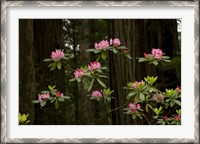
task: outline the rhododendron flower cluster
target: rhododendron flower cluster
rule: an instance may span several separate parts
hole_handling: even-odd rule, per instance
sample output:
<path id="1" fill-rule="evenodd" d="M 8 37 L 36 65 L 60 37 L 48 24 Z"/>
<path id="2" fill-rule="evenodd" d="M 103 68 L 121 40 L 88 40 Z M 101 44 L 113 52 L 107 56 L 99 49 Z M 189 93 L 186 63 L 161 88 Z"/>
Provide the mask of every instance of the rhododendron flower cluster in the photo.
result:
<path id="1" fill-rule="evenodd" d="M 163 101 L 164 99 L 164 95 L 162 94 L 154 94 L 152 98 L 154 101 L 159 101 L 159 100 Z"/>
<path id="2" fill-rule="evenodd" d="M 63 93 L 57 91 L 56 93 L 56 97 L 63 97 L 64 96 Z"/>
<path id="3" fill-rule="evenodd" d="M 129 107 L 133 113 L 137 112 L 138 109 L 140 109 L 140 104 L 133 103 L 129 103 Z"/>
<path id="4" fill-rule="evenodd" d="M 177 86 L 176 91 L 180 93 L 181 93 L 181 87 L 179 86 Z"/>
<path id="5" fill-rule="evenodd" d="M 121 43 L 120 39 L 116 38 L 114 39 L 110 39 L 110 45 L 114 45 L 112 46 L 117 47 L 121 45 Z"/>
<path id="6" fill-rule="evenodd" d="M 95 49 L 100 50 L 104 50 L 108 48 L 109 46 L 109 44 L 107 40 L 103 40 L 98 43 L 95 43 Z"/>
<path id="7" fill-rule="evenodd" d="M 165 116 L 162 118 L 166 121 L 170 119 L 166 116 Z"/>
<path id="8" fill-rule="evenodd" d="M 181 119 L 179 115 L 175 115 L 174 118 L 176 121 L 180 121 Z"/>
<path id="9" fill-rule="evenodd" d="M 100 91 L 96 90 L 97 91 L 93 91 L 91 95 L 91 96 L 96 97 L 102 97 L 102 93 Z"/>
<path id="10" fill-rule="evenodd" d="M 101 68 L 101 64 L 99 62 L 93 61 L 95 62 L 90 62 L 89 66 L 88 64 L 88 69 L 91 70 L 96 70 Z"/>
<path id="11" fill-rule="evenodd" d="M 144 56 L 145 58 L 148 57 L 149 54 L 148 53 L 144 53 Z"/>
<path id="12" fill-rule="evenodd" d="M 134 89 L 137 89 L 137 87 L 136 83 L 133 83 L 132 86 Z M 139 82 L 137 83 L 140 85 L 141 85 L 145 82 L 142 80 Z"/>
<path id="13" fill-rule="evenodd" d="M 46 93 L 42 94 L 38 94 L 38 101 L 41 102 L 44 100 L 48 100 L 50 97 L 49 93 Z"/>
<path id="14" fill-rule="evenodd" d="M 152 53 L 151 51 L 153 57 L 156 59 L 161 59 L 163 54 L 163 53 L 161 49 L 152 49 Z"/>
<path id="15" fill-rule="evenodd" d="M 86 72 L 87 71 L 81 68 L 79 69 L 78 67 L 74 72 L 74 76 L 77 80 L 77 78 L 81 78 Z"/>
<path id="16" fill-rule="evenodd" d="M 64 54 L 63 50 L 61 50 L 57 49 L 57 50 L 52 52 L 51 55 L 52 60 L 55 60 L 53 61 L 58 60 L 59 60 L 63 58 L 64 58 Z"/>

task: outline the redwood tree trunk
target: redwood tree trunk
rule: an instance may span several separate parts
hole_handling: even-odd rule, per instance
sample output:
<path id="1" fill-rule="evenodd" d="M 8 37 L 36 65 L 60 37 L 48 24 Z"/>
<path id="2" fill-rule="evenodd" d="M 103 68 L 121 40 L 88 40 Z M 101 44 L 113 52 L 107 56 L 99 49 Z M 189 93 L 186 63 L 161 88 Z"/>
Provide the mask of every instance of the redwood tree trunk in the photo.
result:
<path id="1" fill-rule="evenodd" d="M 33 29 L 33 20 L 20 19 L 19 22 L 19 112 L 22 114 L 28 114 L 29 112 L 29 117 L 27 118 L 31 121 L 30 122 L 29 124 L 33 124 L 34 120 L 34 105 L 31 101 L 35 99 L 36 92 L 35 87 L 35 70 L 33 56 L 34 48 Z"/>
<path id="2" fill-rule="evenodd" d="M 110 37 L 113 38 L 117 37 L 117 38 L 121 39 L 123 45 L 126 45 L 133 59 L 131 60 L 119 55 L 110 54 L 110 83 L 111 87 L 115 92 L 113 95 L 115 99 L 112 100 L 112 109 L 121 106 L 127 102 L 126 98 L 127 92 L 122 88 L 129 82 L 139 81 L 148 75 L 153 76 L 157 76 L 156 69 L 154 66 L 143 63 L 138 63 L 137 60 L 138 57 L 143 57 L 143 52 L 151 53 L 152 48 L 159 48 L 163 50 L 166 54 L 172 58 L 175 54 L 176 49 L 178 49 L 177 29 L 176 20 L 145 20 L 118 19 L 109 21 L 109 27 Z M 123 113 L 123 108 L 112 112 L 112 120 L 113 124 L 144 124 L 145 120 L 133 122 L 131 118 Z M 128 104 L 125 106 L 128 107 Z"/>
<path id="3" fill-rule="evenodd" d="M 63 92 L 61 93 L 65 93 L 65 75 L 63 67 L 61 70 L 56 69 L 52 71 L 51 72 L 48 66 L 50 63 L 42 61 L 46 58 L 50 58 L 51 54 L 51 52 L 55 50 L 56 49 L 64 49 L 64 40 L 63 29 L 62 20 L 46 19 L 35 19 L 34 22 L 34 38 L 35 54 L 34 56 L 36 68 L 36 80 L 37 88 L 36 86 L 37 93 L 40 93 L 40 91 L 48 89 L 48 85 L 54 86 L 55 85 L 57 90 Z M 66 109 L 65 103 L 62 103 L 59 110 L 57 112 L 54 107 L 55 106 L 49 106 L 51 107 L 46 106 L 40 110 L 39 106 L 36 110 L 35 121 L 36 124 L 65 124 L 65 107 Z"/>

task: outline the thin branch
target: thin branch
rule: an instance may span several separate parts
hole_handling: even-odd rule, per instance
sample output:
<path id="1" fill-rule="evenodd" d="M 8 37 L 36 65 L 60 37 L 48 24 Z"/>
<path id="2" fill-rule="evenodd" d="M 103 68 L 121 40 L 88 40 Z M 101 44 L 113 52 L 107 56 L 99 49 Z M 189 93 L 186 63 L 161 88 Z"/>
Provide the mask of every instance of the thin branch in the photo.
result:
<path id="1" fill-rule="evenodd" d="M 109 113 L 113 111 L 117 110 L 125 106 L 126 104 L 127 106 L 127 103 L 117 108 L 113 109 L 108 112 Z"/>
<path id="2" fill-rule="evenodd" d="M 151 124 L 147 118 L 145 114 L 141 115 L 146 119 L 149 125 L 151 125 Z"/>

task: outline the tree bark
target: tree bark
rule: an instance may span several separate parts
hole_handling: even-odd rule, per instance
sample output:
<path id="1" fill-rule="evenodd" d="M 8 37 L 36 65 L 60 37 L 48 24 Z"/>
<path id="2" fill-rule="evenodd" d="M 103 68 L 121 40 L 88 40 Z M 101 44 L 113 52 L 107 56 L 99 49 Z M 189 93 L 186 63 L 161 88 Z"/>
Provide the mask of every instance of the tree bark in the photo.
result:
<path id="1" fill-rule="evenodd" d="M 177 30 L 176 20 L 150 20 L 116 19 L 114 20 L 109 20 L 109 33 L 110 38 L 117 38 L 121 39 L 123 45 L 124 45 L 128 48 L 131 55 L 133 59 L 129 60 L 123 56 L 117 55 L 110 53 L 110 83 L 111 87 L 115 92 L 113 95 L 115 99 L 112 100 L 112 106 L 111 104 L 112 109 L 120 106 L 127 103 L 126 97 L 127 93 L 123 88 L 128 82 L 140 81 L 141 80 L 148 75 L 153 76 L 157 76 L 156 69 L 154 66 L 143 63 L 138 63 L 137 58 L 142 57 L 144 52 L 151 53 L 152 48 L 159 48 L 163 50 L 166 54 L 172 58 L 174 56 L 174 52 L 178 49 Z M 123 108 L 120 109 L 112 112 L 112 120 L 113 124 L 134 124 L 131 118 L 123 113 Z M 143 123 L 146 121 L 141 121 L 138 123 Z"/>
<path id="2" fill-rule="evenodd" d="M 36 68 L 36 87 L 37 93 L 40 93 L 40 91 L 48 89 L 48 85 L 54 86 L 55 85 L 57 90 L 65 94 L 65 73 L 63 68 L 60 70 L 56 69 L 52 71 L 51 72 L 48 66 L 50 63 L 42 61 L 46 58 L 50 58 L 52 50 L 53 51 L 55 51 L 55 49 L 64 49 L 64 44 L 63 25 L 62 20 L 46 19 L 35 19 L 34 22 L 34 37 L 35 41 L 34 43 L 35 49 L 34 53 L 36 54 L 34 56 Z M 48 107 L 48 105 L 41 109 L 38 106 L 36 109 L 35 123 L 38 124 L 65 124 L 65 107 L 66 109 L 65 103 L 61 103 L 60 108 L 57 112 L 54 107 L 55 106 Z M 48 120 L 45 119 L 48 117 Z"/>
<path id="3" fill-rule="evenodd" d="M 34 49 L 33 27 L 33 20 L 20 19 L 19 22 L 19 112 L 22 114 L 28 114 L 29 112 L 29 116 L 28 118 L 30 121 L 31 122 L 27 124 L 33 124 L 34 122 L 34 105 L 32 102 L 35 98 L 36 93 L 35 86 L 35 70 L 33 57 Z"/>

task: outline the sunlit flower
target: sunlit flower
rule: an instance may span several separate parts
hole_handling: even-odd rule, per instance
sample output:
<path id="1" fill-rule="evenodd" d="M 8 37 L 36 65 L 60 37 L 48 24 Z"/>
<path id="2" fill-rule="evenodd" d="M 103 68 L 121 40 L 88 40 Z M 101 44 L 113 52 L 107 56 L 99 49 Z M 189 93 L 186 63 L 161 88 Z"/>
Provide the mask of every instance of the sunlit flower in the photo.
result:
<path id="1" fill-rule="evenodd" d="M 96 97 L 102 97 L 102 93 L 100 91 L 96 90 L 97 91 L 93 91 L 91 95 L 91 96 Z"/>
<path id="2" fill-rule="evenodd" d="M 162 50 L 160 49 L 152 49 L 152 56 L 156 59 L 161 59 L 163 54 Z"/>
<path id="3" fill-rule="evenodd" d="M 64 58 L 64 54 L 63 50 L 61 50 L 57 49 L 57 50 L 52 52 L 51 55 L 52 60 L 55 60 L 53 61 L 58 60 L 59 60 L 63 58 Z"/>
<path id="4" fill-rule="evenodd" d="M 101 64 L 99 62 L 93 61 L 95 62 L 90 62 L 89 66 L 88 64 L 88 69 L 91 70 L 96 70 L 101 68 Z"/>
<path id="5" fill-rule="evenodd" d="M 107 40 L 103 40 L 98 43 L 95 43 L 95 49 L 100 50 L 104 50 L 108 48 L 109 46 L 109 44 Z"/>
<path id="6" fill-rule="evenodd" d="M 74 76 L 76 79 L 82 77 L 86 72 L 84 69 L 80 68 L 81 69 L 77 68 L 74 72 Z"/>

